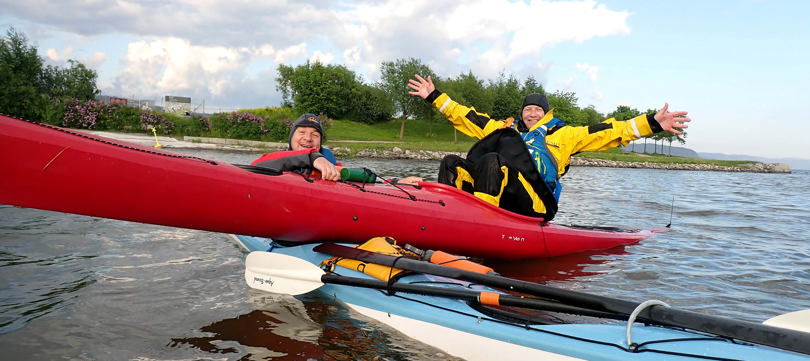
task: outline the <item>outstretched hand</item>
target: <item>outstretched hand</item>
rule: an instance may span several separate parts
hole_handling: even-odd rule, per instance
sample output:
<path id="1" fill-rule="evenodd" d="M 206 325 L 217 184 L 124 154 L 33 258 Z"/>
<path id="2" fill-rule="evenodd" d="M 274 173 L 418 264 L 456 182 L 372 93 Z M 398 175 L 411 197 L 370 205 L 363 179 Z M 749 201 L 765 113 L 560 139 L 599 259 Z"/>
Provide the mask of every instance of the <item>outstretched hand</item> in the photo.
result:
<path id="1" fill-rule="evenodd" d="M 671 113 L 667 112 L 668 108 L 668 103 L 665 103 L 662 109 L 657 112 L 654 116 L 655 120 L 659 123 L 663 130 L 671 132 L 677 135 L 679 135 L 683 133 L 675 128 L 683 129 L 688 128 L 688 124 L 683 124 L 692 120 L 686 116 L 688 112 L 684 111 L 677 111 Z"/>
<path id="2" fill-rule="evenodd" d="M 410 95 L 419 96 L 423 99 L 426 99 L 428 95 L 434 91 L 435 87 L 430 76 L 428 76 L 426 80 L 419 75 L 415 74 L 415 79 L 409 79 L 408 87 L 414 90 L 409 92 Z"/>

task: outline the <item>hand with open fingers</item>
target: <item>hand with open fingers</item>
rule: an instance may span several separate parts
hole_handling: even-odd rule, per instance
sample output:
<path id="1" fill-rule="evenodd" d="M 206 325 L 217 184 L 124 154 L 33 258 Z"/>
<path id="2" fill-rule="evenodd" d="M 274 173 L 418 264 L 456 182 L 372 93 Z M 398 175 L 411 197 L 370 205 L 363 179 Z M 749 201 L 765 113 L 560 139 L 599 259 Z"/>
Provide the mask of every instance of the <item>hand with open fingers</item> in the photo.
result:
<path id="1" fill-rule="evenodd" d="M 666 104 L 655 114 L 654 118 L 659 123 L 663 130 L 671 132 L 677 135 L 679 135 L 683 133 L 675 128 L 684 129 L 689 127 L 686 123 L 692 120 L 686 116 L 688 112 L 682 111 L 668 112 L 668 103 L 664 103 Z"/>
<path id="2" fill-rule="evenodd" d="M 419 96 L 425 100 L 429 94 L 435 90 L 435 87 L 432 80 L 429 75 L 426 80 L 419 75 L 415 74 L 415 79 L 409 79 L 408 87 L 414 90 L 408 93 L 415 96 Z"/>
<path id="3" fill-rule="evenodd" d="M 313 167 L 318 170 L 321 174 L 321 178 L 325 180 L 336 181 L 340 180 L 340 173 L 336 166 L 330 162 L 324 157 L 318 157 L 313 163 Z"/>

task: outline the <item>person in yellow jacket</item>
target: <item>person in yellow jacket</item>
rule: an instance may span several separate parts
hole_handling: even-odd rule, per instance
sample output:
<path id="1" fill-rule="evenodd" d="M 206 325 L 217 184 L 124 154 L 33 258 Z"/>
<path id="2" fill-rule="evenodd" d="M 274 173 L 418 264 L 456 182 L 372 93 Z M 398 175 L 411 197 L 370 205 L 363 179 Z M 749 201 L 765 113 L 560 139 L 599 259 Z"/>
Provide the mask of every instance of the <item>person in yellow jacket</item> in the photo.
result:
<path id="1" fill-rule="evenodd" d="M 453 101 L 448 95 L 437 90 L 429 76 L 426 80 L 416 73 L 415 79 L 409 79 L 410 94 L 421 97 L 434 106 L 447 117 L 456 129 L 469 136 L 479 139 L 464 158 L 453 155 L 445 156 L 440 165 L 438 181 L 466 191 L 492 204 L 513 212 L 550 221 L 556 213 L 561 187 L 559 180 L 568 170 L 571 156 L 580 152 L 607 150 L 621 145 L 626 146 L 631 141 L 663 131 L 681 134 L 678 129 L 689 127 L 683 123 L 691 121 L 685 111 L 669 112 L 667 103 L 655 114 L 641 115 L 625 122 L 611 118 L 592 126 L 567 126 L 561 120 L 554 118 L 545 95 L 533 93 L 524 98 L 520 120 L 493 120 L 487 115 Z"/>

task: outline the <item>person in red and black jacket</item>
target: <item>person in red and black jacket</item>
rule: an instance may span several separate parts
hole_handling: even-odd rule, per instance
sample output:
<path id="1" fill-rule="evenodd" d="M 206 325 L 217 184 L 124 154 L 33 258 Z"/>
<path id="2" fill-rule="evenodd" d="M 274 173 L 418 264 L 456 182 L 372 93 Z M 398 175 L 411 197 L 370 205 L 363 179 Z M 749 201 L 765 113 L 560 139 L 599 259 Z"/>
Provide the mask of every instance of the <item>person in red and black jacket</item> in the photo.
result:
<path id="1" fill-rule="evenodd" d="M 283 171 L 295 171 L 309 173 L 314 169 L 320 172 L 322 179 L 336 181 L 340 179 L 339 163 L 329 149 L 322 146 L 322 142 L 325 138 L 321 121 L 315 114 L 307 113 L 300 116 L 293 124 L 289 135 L 288 150 L 265 154 L 250 164 L 253 165 Z"/>

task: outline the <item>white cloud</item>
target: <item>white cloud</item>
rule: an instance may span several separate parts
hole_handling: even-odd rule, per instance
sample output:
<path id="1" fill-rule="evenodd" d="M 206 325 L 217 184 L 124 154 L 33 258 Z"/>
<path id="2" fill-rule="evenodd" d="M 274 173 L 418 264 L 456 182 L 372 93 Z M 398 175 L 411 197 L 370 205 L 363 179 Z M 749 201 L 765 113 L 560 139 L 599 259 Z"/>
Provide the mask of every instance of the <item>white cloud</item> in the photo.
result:
<path id="1" fill-rule="evenodd" d="M 592 100 L 599 101 L 603 100 L 604 97 L 603 92 L 598 89 L 595 89 L 595 88 L 591 91 L 590 96 L 590 97 Z"/>
<path id="2" fill-rule="evenodd" d="M 60 52 L 53 48 L 49 48 L 46 52 L 47 58 L 56 63 L 61 63 L 67 61 L 73 55 L 74 49 L 72 46 L 68 46 L 62 50 L 60 55 Z"/>
<path id="3" fill-rule="evenodd" d="M 91 69 L 96 69 L 100 67 L 102 63 L 106 61 L 108 56 L 105 52 L 96 52 L 88 58 L 82 59 L 79 61 L 86 66 Z"/>
<path id="4" fill-rule="evenodd" d="M 276 52 L 274 60 L 275 63 L 280 64 L 287 63 L 293 59 L 297 57 L 301 56 L 305 54 L 308 45 L 304 42 L 300 42 L 302 43 L 296 44 Z"/>
<path id="5" fill-rule="evenodd" d="M 597 82 L 599 67 L 597 66 L 593 66 L 586 63 L 577 63 L 576 65 L 577 69 L 584 71 L 588 76 L 591 82 Z"/>
<path id="6" fill-rule="evenodd" d="M 334 55 L 330 53 L 325 53 L 319 50 L 316 50 L 310 59 L 311 62 L 319 62 L 322 64 L 330 64 L 334 58 Z"/>
<path id="7" fill-rule="evenodd" d="M 154 94 L 160 95 L 172 92 L 195 92 L 205 88 L 213 95 L 219 95 L 229 88 L 230 73 L 238 72 L 245 64 L 247 52 L 218 46 L 210 47 L 193 45 L 187 40 L 175 38 L 158 38 L 150 42 L 142 41 L 130 43 L 117 80 L 119 88 L 125 93 Z"/>
<path id="8" fill-rule="evenodd" d="M 114 87 L 125 94 L 138 93 L 191 92 L 244 100 L 244 95 L 229 95 L 229 89 L 245 88 L 243 82 L 253 79 L 267 87 L 259 92 L 276 93 L 272 86 L 274 69 L 278 64 L 297 65 L 309 59 L 331 64 L 343 64 L 371 82 L 379 80 L 379 67 L 382 62 L 413 57 L 421 60 L 441 76 L 453 76 L 470 70 L 483 79 L 493 78 L 503 71 L 522 77 L 532 73 L 542 83 L 546 73 L 554 71 L 553 60 L 543 60 L 543 50 L 555 44 L 629 33 L 627 12 L 611 10 L 593 0 L 558 2 L 545 1 L 475 0 L 464 2 L 433 0 L 354 2 L 335 3 L 323 0 L 290 2 L 284 1 L 251 2 L 172 0 L 152 3 L 130 0 L 111 2 L 66 3 L 54 0 L 42 0 L 33 4 L 18 2 L 8 5 L 11 15 L 47 25 L 53 32 L 75 34 L 86 39 L 117 34 L 140 40 L 128 42 L 120 67 L 108 67 L 119 71 L 117 75 L 103 74 L 103 78 L 114 79 Z M 114 50 L 105 48 L 85 61 L 101 64 Z M 52 59 L 64 59 L 67 55 L 54 50 L 47 55 Z M 594 67 L 590 76 L 594 79 L 598 68 Z M 255 78 L 256 74 L 264 74 L 262 79 Z"/>

